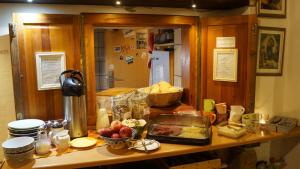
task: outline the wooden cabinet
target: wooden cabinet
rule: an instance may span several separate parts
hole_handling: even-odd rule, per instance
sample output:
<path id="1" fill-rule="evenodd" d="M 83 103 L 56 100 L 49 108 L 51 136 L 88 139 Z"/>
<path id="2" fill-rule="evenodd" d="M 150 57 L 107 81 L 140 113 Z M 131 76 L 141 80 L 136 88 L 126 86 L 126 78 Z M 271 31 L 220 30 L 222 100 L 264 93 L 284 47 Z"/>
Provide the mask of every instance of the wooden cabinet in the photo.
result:
<path id="1" fill-rule="evenodd" d="M 242 105 L 246 108 L 246 112 L 253 112 L 254 108 L 255 92 L 255 76 L 256 54 L 256 39 L 257 35 L 256 28 L 256 15 L 247 15 L 243 16 L 232 16 L 209 18 L 204 18 L 201 20 L 202 42 L 201 67 L 201 81 L 200 102 L 203 103 L 203 99 L 208 98 L 215 99 L 216 102 L 225 102 L 229 105 Z M 238 50 L 237 82 L 213 81 L 213 52 L 216 47 L 216 37 L 235 37 L 236 41 L 236 47 Z"/>

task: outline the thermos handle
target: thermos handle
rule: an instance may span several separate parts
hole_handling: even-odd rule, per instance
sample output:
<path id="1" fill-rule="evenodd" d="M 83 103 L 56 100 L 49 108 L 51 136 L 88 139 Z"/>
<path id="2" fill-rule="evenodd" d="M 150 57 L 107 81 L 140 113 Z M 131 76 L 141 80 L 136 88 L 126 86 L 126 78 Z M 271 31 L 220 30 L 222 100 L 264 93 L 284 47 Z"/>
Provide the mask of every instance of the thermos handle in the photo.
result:
<path id="1" fill-rule="evenodd" d="M 83 76 L 80 71 L 76 70 L 73 70 L 71 73 L 71 77 L 75 78 L 81 82 L 82 84 L 83 82 Z M 79 75 L 80 79 L 76 78 L 76 75 Z"/>
<path id="2" fill-rule="evenodd" d="M 66 70 L 64 71 L 60 74 L 59 79 L 61 86 L 62 88 L 63 85 L 62 76 L 68 73 L 70 73 L 74 70 Z"/>
<path id="3" fill-rule="evenodd" d="M 61 86 L 62 88 L 63 85 L 62 76 L 66 74 L 70 73 L 72 78 L 76 78 L 78 80 L 82 83 L 83 81 L 83 75 L 79 72 L 81 71 L 75 70 L 66 70 L 64 71 L 60 74 L 59 79 Z M 79 79 L 74 76 L 79 75 L 80 79 Z"/>

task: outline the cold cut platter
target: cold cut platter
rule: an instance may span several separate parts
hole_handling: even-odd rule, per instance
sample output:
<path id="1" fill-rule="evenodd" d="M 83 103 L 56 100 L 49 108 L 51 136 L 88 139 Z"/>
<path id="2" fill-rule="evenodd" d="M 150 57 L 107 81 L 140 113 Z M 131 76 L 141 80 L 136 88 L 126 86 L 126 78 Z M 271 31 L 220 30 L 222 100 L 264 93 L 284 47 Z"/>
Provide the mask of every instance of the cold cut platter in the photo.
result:
<path id="1" fill-rule="evenodd" d="M 161 142 L 181 144 L 202 145 L 210 144 L 211 136 L 211 128 L 210 123 L 208 118 L 200 116 L 182 115 L 173 115 L 167 114 L 169 115 L 161 115 L 148 126 L 147 138 L 153 139 L 157 140 Z"/>

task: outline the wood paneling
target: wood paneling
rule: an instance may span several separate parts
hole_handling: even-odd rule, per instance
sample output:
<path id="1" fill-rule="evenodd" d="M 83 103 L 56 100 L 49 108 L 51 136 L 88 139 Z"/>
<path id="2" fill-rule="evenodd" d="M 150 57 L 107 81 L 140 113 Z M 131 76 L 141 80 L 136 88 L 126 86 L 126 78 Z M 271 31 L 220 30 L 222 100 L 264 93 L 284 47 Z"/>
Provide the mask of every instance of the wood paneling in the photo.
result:
<path id="1" fill-rule="evenodd" d="M 25 118 L 37 118 L 45 120 L 63 118 L 62 99 L 61 91 L 59 89 L 53 90 L 38 91 L 37 88 L 36 67 L 35 58 L 35 52 L 43 52 L 60 51 L 65 52 L 66 58 L 66 69 L 74 69 L 81 70 L 80 58 L 79 23 L 79 16 L 67 15 L 54 15 L 28 14 L 14 14 L 14 21 L 17 25 L 17 30 L 19 50 L 20 77 L 14 78 L 14 83 L 20 82 L 21 88 L 21 97 L 23 106 L 21 112 L 23 112 Z"/>
<path id="2" fill-rule="evenodd" d="M 134 7 L 138 6 L 157 7 L 165 7 L 186 8 L 191 8 L 192 2 L 196 2 L 197 4 L 197 8 L 202 9 L 227 9 L 236 8 L 249 5 L 249 0 L 197 0 L 193 1 L 181 0 L 150 0 L 146 1 L 138 0 L 123 0 L 121 1 L 123 6 L 130 6 Z M 87 5 L 105 5 L 114 6 L 116 1 L 108 0 L 56 0 L 35 0 L 31 3 L 46 4 L 66 4 Z M 0 2 L 7 3 L 28 3 L 27 0 L 3 0 Z"/>
<path id="3" fill-rule="evenodd" d="M 255 85 L 255 69 L 256 57 L 255 53 L 256 49 L 256 37 L 255 33 L 256 15 L 251 15 L 247 16 L 233 16 L 213 18 L 208 18 L 202 19 L 202 53 L 201 76 L 201 103 L 203 103 L 203 99 L 208 98 L 216 99 L 216 102 L 225 102 L 229 105 L 241 105 L 245 106 L 247 112 L 253 112 L 254 105 Z M 236 47 L 238 50 L 238 73 L 237 82 L 229 82 L 213 81 L 213 51 L 216 46 L 216 37 L 232 37 L 236 37 Z"/>
<path id="4" fill-rule="evenodd" d="M 168 27 L 169 26 L 181 26 L 185 25 L 187 26 L 192 25 L 196 25 L 197 23 L 197 17 L 181 16 L 174 16 L 158 15 L 136 14 L 93 14 L 85 13 L 87 14 L 83 14 L 85 19 L 84 20 L 84 24 L 91 24 L 97 26 L 152 26 L 156 26 L 160 27 L 164 26 Z"/>
<path id="5" fill-rule="evenodd" d="M 182 85 L 184 88 L 184 95 L 183 99 L 184 103 L 189 104 L 195 107 L 197 106 L 197 101 L 198 73 L 198 64 L 199 59 L 198 46 L 198 17 L 176 16 L 152 15 L 144 15 L 122 14 L 83 14 L 84 18 L 85 52 L 85 68 L 87 84 L 87 95 L 88 121 L 88 125 L 95 125 L 96 113 L 96 97 L 95 74 L 94 49 L 94 27 L 114 27 L 118 26 L 123 27 L 135 27 L 139 26 L 143 27 L 147 27 L 151 26 L 156 27 L 181 27 L 183 30 L 182 34 L 183 40 L 184 45 L 183 45 L 182 72 Z"/>
<path id="6" fill-rule="evenodd" d="M 94 46 L 94 26 L 89 24 L 85 24 L 84 27 L 84 45 L 85 49 L 84 58 L 84 66 L 83 64 L 86 79 L 87 89 L 87 96 L 86 101 L 87 99 L 87 104 L 88 126 L 95 126 L 96 122 L 96 107 L 97 109 L 96 102 L 96 90 L 95 71 L 95 67 Z"/>

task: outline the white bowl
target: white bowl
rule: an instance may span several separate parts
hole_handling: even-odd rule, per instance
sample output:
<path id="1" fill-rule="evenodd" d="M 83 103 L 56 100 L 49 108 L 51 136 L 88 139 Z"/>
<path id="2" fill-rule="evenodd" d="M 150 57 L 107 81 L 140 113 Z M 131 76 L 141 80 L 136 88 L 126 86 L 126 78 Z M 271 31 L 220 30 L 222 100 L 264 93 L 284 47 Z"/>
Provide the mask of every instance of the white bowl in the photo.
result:
<path id="1" fill-rule="evenodd" d="M 33 157 L 35 150 L 34 148 L 30 149 L 29 151 L 21 153 L 13 154 L 8 153 L 4 153 L 4 158 L 5 156 L 6 161 L 11 162 L 21 162 L 29 160 L 32 160 L 33 158 Z"/>
<path id="2" fill-rule="evenodd" d="M 34 148 L 34 138 L 30 137 L 17 137 L 9 139 L 2 143 L 2 146 L 4 153 L 13 154 L 15 154 L 27 152 L 32 149 Z"/>

